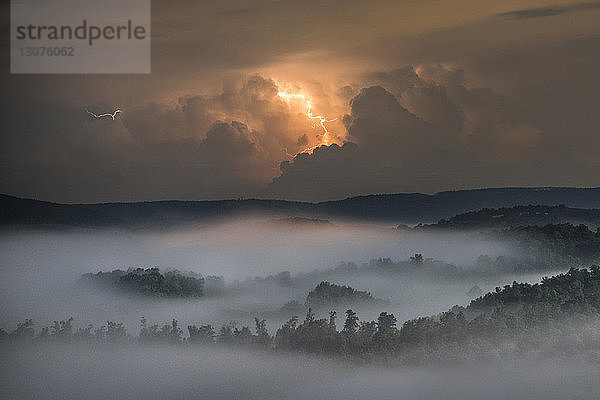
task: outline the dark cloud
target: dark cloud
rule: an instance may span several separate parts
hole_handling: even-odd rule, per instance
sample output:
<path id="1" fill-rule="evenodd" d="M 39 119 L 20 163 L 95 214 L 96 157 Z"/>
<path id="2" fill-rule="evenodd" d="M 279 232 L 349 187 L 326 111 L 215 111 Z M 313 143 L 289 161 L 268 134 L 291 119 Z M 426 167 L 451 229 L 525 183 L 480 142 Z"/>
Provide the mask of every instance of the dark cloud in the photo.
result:
<path id="1" fill-rule="evenodd" d="M 597 169 L 600 79 L 598 3 L 559 4 L 540 7 L 540 3 L 525 0 L 516 7 L 514 3 L 430 2 L 404 3 L 345 1 L 265 1 L 197 2 L 182 0 L 153 6 L 153 74 L 146 76 L 98 75 L 9 75 L 7 45 L 0 65 L 3 93 L 0 104 L 3 127 L 0 137 L 0 192 L 63 201 L 95 201 L 182 198 L 196 199 L 260 195 L 319 200 L 369 192 L 430 191 L 483 186 L 595 186 L 600 185 Z M 276 95 L 280 85 L 311 95 L 315 111 L 332 118 L 328 145 L 306 155 L 293 156 L 320 143 L 321 130 L 306 119 L 306 108 L 287 104 Z M 86 106 L 97 113 L 122 108 L 118 121 L 90 120 Z M 8 34 L 9 10 L 7 2 L 0 4 L 0 29 Z"/>
<path id="2" fill-rule="evenodd" d="M 378 153 L 390 151 L 390 156 L 397 156 L 404 155 L 419 145 L 429 128 L 427 124 L 400 105 L 395 97 L 380 86 L 373 86 L 362 90 L 351 102 L 351 113 L 343 118 L 350 137 L 355 138 L 363 150 L 368 152 L 373 151 Z"/>
<path id="3" fill-rule="evenodd" d="M 317 147 L 312 153 L 302 153 L 298 155 L 290 162 L 286 161 L 281 163 L 281 176 L 275 177 L 264 195 L 268 196 L 307 200 L 319 200 L 326 198 L 339 196 L 343 193 L 350 195 L 357 194 L 369 189 L 369 182 L 363 179 L 368 173 L 370 165 L 362 163 L 361 154 L 358 147 L 355 143 L 349 142 L 341 146 L 335 145 Z"/>
<path id="4" fill-rule="evenodd" d="M 65 110 L 63 106 L 39 107 L 35 120 L 25 113 L 15 115 L 13 129 L 2 136 L 4 156 L 2 166 L 6 191 L 37 197 L 44 197 L 64 201 L 82 201 L 145 198 L 210 198 L 237 197 L 255 192 L 272 178 L 277 171 L 277 164 L 283 157 L 282 148 L 287 146 L 291 151 L 301 146 L 296 143 L 301 129 L 289 129 L 293 124 L 288 108 L 276 97 L 276 89 L 272 81 L 259 77 L 252 77 L 240 88 L 221 92 L 213 96 L 182 97 L 176 105 L 154 103 L 125 110 L 115 121 L 109 119 L 94 120 L 82 109 Z M 55 194 L 60 186 L 60 195 Z"/>
<path id="5" fill-rule="evenodd" d="M 565 6 L 558 6 L 544 7 L 525 9 L 498 14 L 501 17 L 520 19 L 537 18 L 561 15 L 562 14 L 600 8 L 600 3 L 594 2 L 586 2 L 577 4 Z"/>
<path id="6" fill-rule="evenodd" d="M 324 200 L 351 194 L 414 191 L 434 191 L 441 185 L 448 187 L 478 187 L 488 184 L 502 186 L 510 182 L 526 183 L 522 176 L 534 176 L 542 137 L 540 128 L 527 117 L 527 112 L 516 102 L 487 88 L 477 89 L 465 87 L 464 71 L 445 70 L 441 65 L 418 68 L 418 73 L 411 67 L 368 75 L 365 80 L 379 79 L 386 88 L 375 86 L 362 89 L 350 102 L 350 113 L 343 118 L 351 141 L 342 147 L 334 146 L 320 148 L 312 154 L 302 154 L 281 166 L 281 176 L 273 180 L 267 192 L 271 195 L 307 200 L 314 199 Z"/>

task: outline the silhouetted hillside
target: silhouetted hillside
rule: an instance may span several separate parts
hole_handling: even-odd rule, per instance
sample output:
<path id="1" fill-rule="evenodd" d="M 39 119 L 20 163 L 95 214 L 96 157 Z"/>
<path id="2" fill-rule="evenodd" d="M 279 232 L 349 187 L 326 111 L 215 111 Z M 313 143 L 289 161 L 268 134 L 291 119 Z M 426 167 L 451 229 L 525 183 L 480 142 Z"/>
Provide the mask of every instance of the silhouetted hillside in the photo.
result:
<path id="1" fill-rule="evenodd" d="M 592 230 L 600 227 L 600 209 L 589 209 L 573 208 L 562 206 L 529 206 L 518 206 L 507 208 L 497 208 L 491 209 L 487 208 L 457 215 L 449 219 L 442 219 L 434 226 L 457 229 L 488 228 L 501 228 L 521 226 L 543 226 L 551 224 L 564 224 L 569 223 L 575 225 L 583 224 L 588 225 Z"/>
<path id="2" fill-rule="evenodd" d="M 197 201 L 164 201 L 129 203 L 77 204 L 60 204 L 0 195 L 0 226 L 17 225 L 105 227 L 109 226 L 142 228 L 147 227 L 167 227 L 246 215 L 259 215 L 274 218 L 299 217 L 324 219 L 331 218 L 346 218 L 368 221 L 384 221 L 392 223 L 430 223 L 462 213 L 488 208 L 512 207 L 516 205 L 562 205 L 575 208 L 600 208 L 600 188 L 581 189 L 577 188 L 503 188 L 441 192 L 433 195 L 419 194 L 395 194 L 360 196 L 341 200 L 318 203 L 249 199 L 243 200 Z"/>

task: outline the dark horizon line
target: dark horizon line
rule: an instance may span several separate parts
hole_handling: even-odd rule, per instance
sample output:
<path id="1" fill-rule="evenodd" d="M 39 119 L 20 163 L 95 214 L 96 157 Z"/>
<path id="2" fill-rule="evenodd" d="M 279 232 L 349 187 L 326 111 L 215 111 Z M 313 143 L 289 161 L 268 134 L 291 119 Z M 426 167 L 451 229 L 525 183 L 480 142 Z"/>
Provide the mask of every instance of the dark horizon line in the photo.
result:
<path id="1" fill-rule="evenodd" d="M 450 193 L 467 192 L 499 191 L 510 190 L 531 190 L 536 191 L 559 190 L 600 190 L 600 187 L 588 186 L 508 186 L 504 187 L 484 187 L 465 189 L 445 190 L 433 193 L 409 192 L 374 193 L 350 196 L 342 198 L 320 201 L 311 201 L 293 200 L 282 198 L 274 198 L 246 197 L 214 199 L 195 199 L 191 200 L 175 199 L 166 199 L 144 200 L 122 201 L 84 202 L 61 202 L 30 197 L 23 197 L 4 193 L 0 193 L 0 197 L 6 197 L 20 200 L 42 202 L 57 205 L 71 205 L 75 206 L 98 205 L 111 205 L 161 203 L 205 203 L 228 202 L 250 201 L 267 202 L 277 202 L 295 204 L 309 204 L 316 205 L 362 198 L 390 196 L 419 196 L 432 197 Z"/>

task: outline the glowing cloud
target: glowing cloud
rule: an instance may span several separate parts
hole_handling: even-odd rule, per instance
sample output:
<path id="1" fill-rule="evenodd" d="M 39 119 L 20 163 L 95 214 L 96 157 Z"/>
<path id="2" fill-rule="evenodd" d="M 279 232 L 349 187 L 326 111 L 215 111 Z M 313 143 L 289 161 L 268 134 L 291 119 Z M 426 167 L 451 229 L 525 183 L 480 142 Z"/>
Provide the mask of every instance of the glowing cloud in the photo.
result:
<path id="1" fill-rule="evenodd" d="M 313 114 L 312 109 L 312 102 L 309 97 L 305 95 L 300 93 L 295 93 L 278 91 L 277 95 L 288 103 L 294 100 L 303 104 L 306 108 L 306 116 L 309 120 L 313 120 L 319 124 L 323 130 L 323 133 L 321 137 L 321 143 L 303 150 L 302 152 L 313 150 L 313 149 L 322 145 L 329 145 L 329 138 L 328 136 L 329 132 L 327 128 L 326 123 L 333 122 L 338 118 L 328 119 L 322 115 L 317 115 Z"/>

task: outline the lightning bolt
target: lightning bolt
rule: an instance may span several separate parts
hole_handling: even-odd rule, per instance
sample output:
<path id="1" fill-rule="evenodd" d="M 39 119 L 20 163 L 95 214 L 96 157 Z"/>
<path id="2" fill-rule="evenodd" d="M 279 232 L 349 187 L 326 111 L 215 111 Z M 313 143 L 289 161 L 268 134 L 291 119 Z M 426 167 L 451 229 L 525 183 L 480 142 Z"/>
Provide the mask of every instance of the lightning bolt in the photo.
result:
<path id="1" fill-rule="evenodd" d="M 116 116 L 118 113 L 122 113 L 122 110 L 118 109 L 117 109 L 112 113 L 96 114 L 86 109 L 86 112 L 91 115 L 95 118 L 100 119 L 98 118 L 111 117 L 114 122 Z"/>
<path id="2" fill-rule="evenodd" d="M 328 119 L 322 115 L 317 115 L 313 114 L 312 107 L 312 101 L 304 94 L 284 92 L 279 91 L 277 95 L 284 100 L 289 103 L 291 99 L 295 99 L 299 101 L 304 103 L 306 107 L 306 117 L 310 120 L 314 121 L 320 125 L 323 131 L 322 138 L 322 142 L 317 145 L 303 150 L 302 152 L 310 151 L 313 150 L 321 145 L 329 145 L 329 140 L 328 136 L 329 132 L 327 128 L 326 123 L 333 122 L 337 120 L 337 118 L 332 119 Z"/>
<path id="3" fill-rule="evenodd" d="M 314 120 L 318 121 L 323 130 L 323 139 L 325 143 L 323 144 L 328 144 L 327 141 L 328 141 L 327 136 L 329 132 L 325 124 L 326 123 L 333 122 L 337 120 L 337 118 L 331 119 L 327 119 L 320 115 L 313 115 L 312 112 L 312 107 L 309 103 L 308 107 L 307 112 L 306 114 L 308 119 Z"/>

